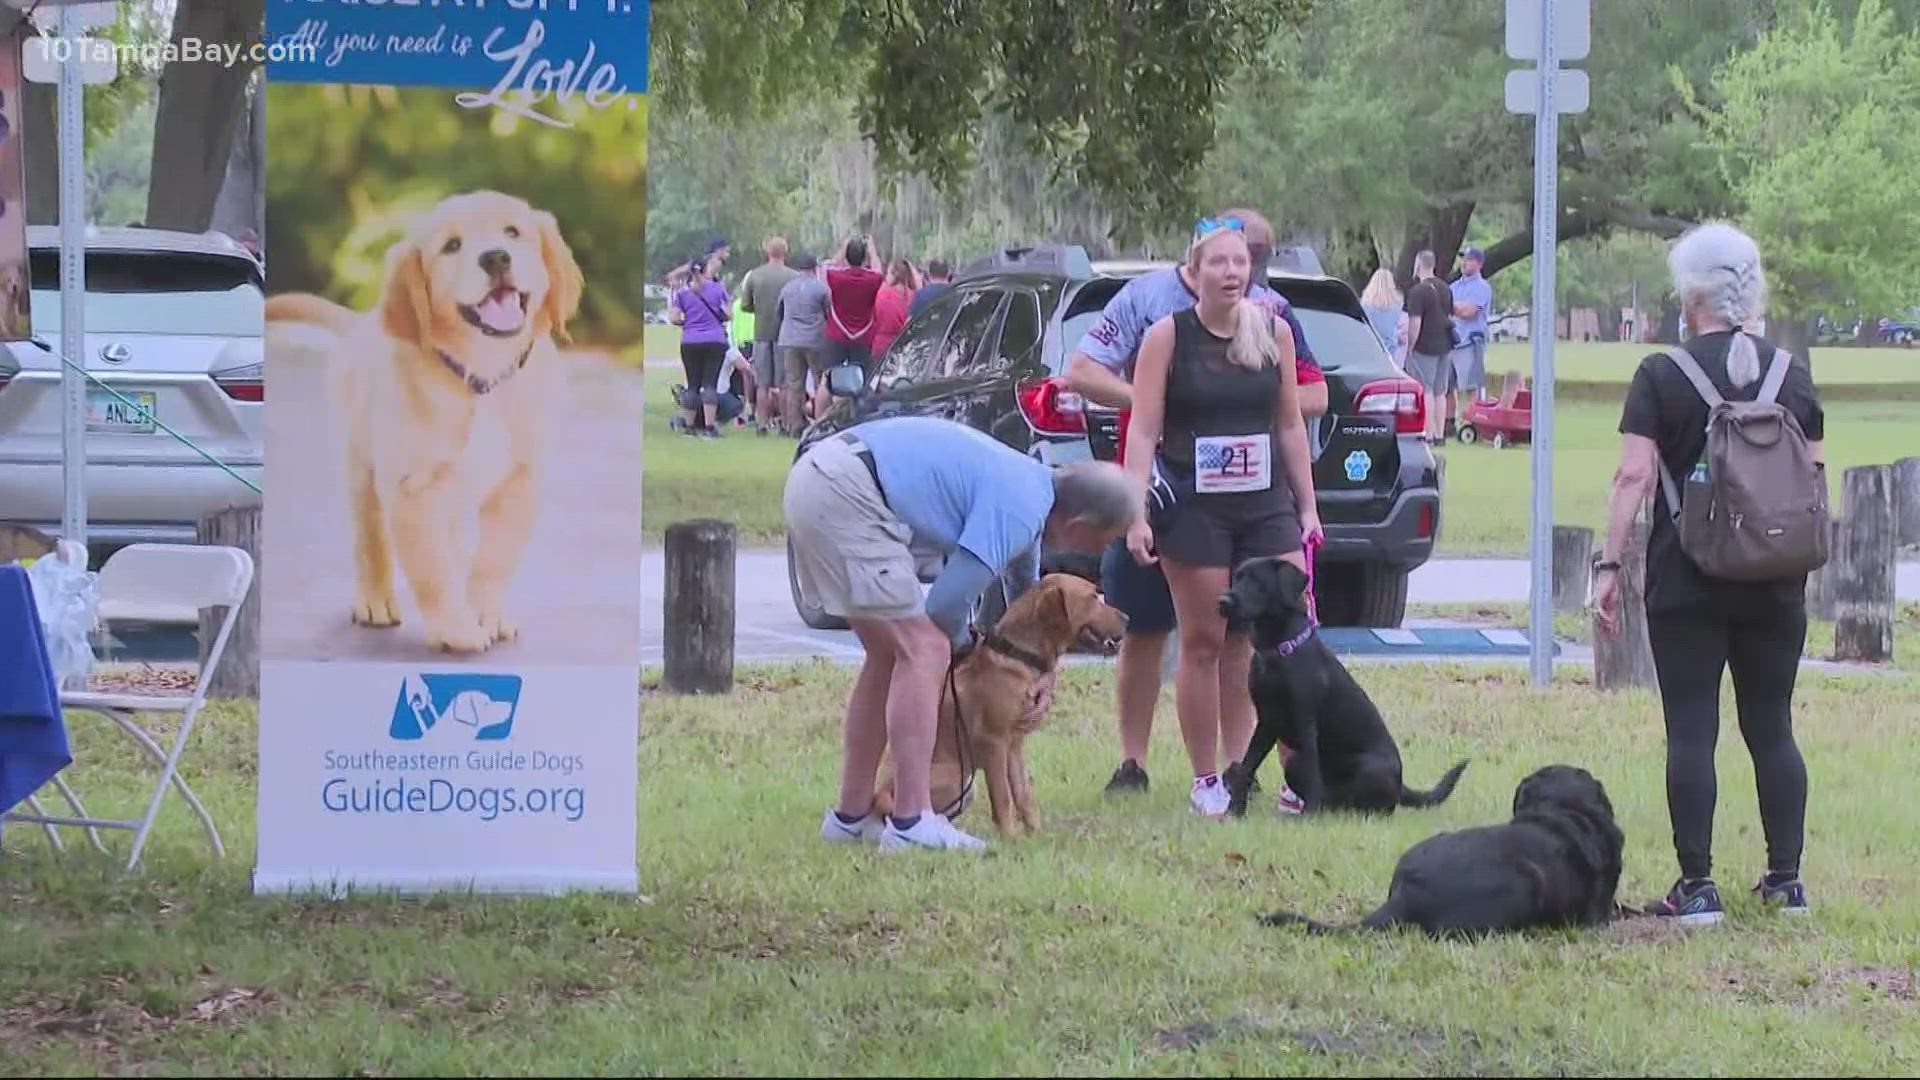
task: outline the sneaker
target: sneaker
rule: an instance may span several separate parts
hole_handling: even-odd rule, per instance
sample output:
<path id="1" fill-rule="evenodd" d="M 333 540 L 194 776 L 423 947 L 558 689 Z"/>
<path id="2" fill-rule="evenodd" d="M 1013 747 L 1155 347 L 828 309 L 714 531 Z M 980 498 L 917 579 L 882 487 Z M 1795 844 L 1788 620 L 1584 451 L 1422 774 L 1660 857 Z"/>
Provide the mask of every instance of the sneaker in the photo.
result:
<path id="1" fill-rule="evenodd" d="M 1298 816 L 1304 814 L 1306 807 L 1303 799 L 1288 785 L 1284 784 L 1276 799 L 1276 810 L 1282 814 Z"/>
<path id="2" fill-rule="evenodd" d="M 1760 896 L 1763 904 L 1784 914 L 1800 916 L 1811 914 L 1804 885 L 1798 877 L 1778 885 L 1769 886 L 1764 875 L 1752 890 Z"/>
<path id="3" fill-rule="evenodd" d="M 1190 804 L 1194 812 L 1211 819 L 1223 819 L 1229 810 L 1230 796 L 1227 788 L 1218 775 L 1195 779 L 1190 794 Z"/>
<path id="4" fill-rule="evenodd" d="M 1104 794 L 1111 795 L 1126 793 L 1145 793 L 1149 791 L 1149 777 L 1143 767 L 1134 759 L 1126 759 L 1116 770 L 1104 790 Z"/>
<path id="5" fill-rule="evenodd" d="M 882 850 L 899 851 L 920 848 L 939 850 L 954 850 L 977 851 L 987 848 L 985 842 L 956 828 L 942 815 L 930 811 L 923 813 L 911 829 L 899 831 L 889 817 L 878 843 Z"/>
<path id="6" fill-rule="evenodd" d="M 834 809 L 830 808 L 825 812 L 821 827 L 821 834 L 824 840 L 833 843 L 856 843 L 877 841 L 882 834 L 884 823 L 880 815 L 868 814 L 854 824 L 843 823 Z"/>
<path id="7" fill-rule="evenodd" d="M 1648 905 L 1646 912 L 1651 915 L 1672 919 L 1680 926 L 1706 926 L 1720 923 L 1725 918 L 1725 910 L 1715 883 L 1710 879 L 1703 879 L 1689 884 L 1684 878 L 1677 881 L 1665 898 Z"/>

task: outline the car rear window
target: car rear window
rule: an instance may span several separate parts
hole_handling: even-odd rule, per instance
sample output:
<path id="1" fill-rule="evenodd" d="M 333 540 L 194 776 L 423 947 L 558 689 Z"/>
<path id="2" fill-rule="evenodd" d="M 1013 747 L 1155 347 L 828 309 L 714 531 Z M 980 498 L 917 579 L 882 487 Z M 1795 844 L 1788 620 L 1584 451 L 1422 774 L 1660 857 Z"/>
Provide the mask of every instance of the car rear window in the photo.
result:
<path id="1" fill-rule="evenodd" d="M 1365 377 L 1386 377 L 1395 374 L 1395 365 L 1364 316 L 1356 297 L 1341 283 L 1326 281 L 1308 281 L 1277 278 L 1271 282 L 1290 302 L 1321 368 L 1328 373 Z"/>
<path id="2" fill-rule="evenodd" d="M 263 294 L 254 264 L 234 258 L 173 253 L 90 252 L 86 259 L 85 329 L 89 332 L 238 336 L 262 336 L 264 329 Z M 60 330 L 59 259 L 57 251 L 34 251 L 30 257 L 32 320 L 35 334 L 44 339 Z"/>

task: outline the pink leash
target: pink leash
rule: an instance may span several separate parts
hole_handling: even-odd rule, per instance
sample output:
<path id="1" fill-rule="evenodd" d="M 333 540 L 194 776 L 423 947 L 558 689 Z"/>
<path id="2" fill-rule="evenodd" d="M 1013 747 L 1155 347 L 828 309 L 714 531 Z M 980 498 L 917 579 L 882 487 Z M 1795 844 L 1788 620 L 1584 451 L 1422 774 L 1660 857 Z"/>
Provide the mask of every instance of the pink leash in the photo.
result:
<path id="1" fill-rule="evenodd" d="M 1325 536 L 1323 531 L 1316 529 L 1304 538 L 1303 550 L 1308 580 L 1308 584 L 1306 593 L 1310 620 L 1312 625 L 1317 627 L 1319 623 L 1317 613 L 1317 600 L 1314 586 L 1315 570 L 1315 562 L 1318 549 L 1325 544 Z"/>

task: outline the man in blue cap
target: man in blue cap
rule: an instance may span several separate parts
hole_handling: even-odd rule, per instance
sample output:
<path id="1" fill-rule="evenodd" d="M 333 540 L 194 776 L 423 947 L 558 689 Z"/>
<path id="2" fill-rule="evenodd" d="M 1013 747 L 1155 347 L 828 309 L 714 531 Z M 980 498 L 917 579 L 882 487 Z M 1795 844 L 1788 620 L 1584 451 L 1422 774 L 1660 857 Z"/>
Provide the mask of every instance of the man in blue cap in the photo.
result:
<path id="1" fill-rule="evenodd" d="M 1451 284 L 1455 346 L 1448 357 L 1453 370 L 1456 395 L 1456 421 L 1464 416 L 1466 407 L 1486 385 L 1485 357 L 1489 333 L 1489 310 L 1494 299 L 1490 283 L 1480 274 L 1484 263 L 1484 252 L 1476 246 L 1468 246 L 1462 254 L 1461 276 Z"/>

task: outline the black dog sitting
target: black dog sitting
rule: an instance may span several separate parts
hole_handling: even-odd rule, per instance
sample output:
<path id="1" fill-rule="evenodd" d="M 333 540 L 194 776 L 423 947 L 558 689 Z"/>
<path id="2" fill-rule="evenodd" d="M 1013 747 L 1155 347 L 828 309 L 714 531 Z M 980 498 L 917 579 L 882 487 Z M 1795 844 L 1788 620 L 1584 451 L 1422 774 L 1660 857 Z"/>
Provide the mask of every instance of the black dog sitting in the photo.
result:
<path id="1" fill-rule="evenodd" d="M 1430 793 L 1405 788 L 1398 749 L 1377 707 L 1316 632 L 1306 601 L 1307 575 L 1296 566 L 1276 557 L 1243 562 L 1233 574 L 1230 590 L 1222 597 L 1219 609 L 1232 629 L 1250 629 L 1254 653 L 1249 686 L 1259 722 L 1244 760 L 1231 766 L 1226 775 L 1230 797 L 1229 814 L 1244 816 L 1253 778 L 1276 742 L 1284 742 L 1293 752 L 1284 769 L 1288 783 L 1304 802 L 1306 812 L 1345 810 L 1391 814 L 1397 806 L 1428 807 L 1446 801 L 1468 762 L 1455 764 Z"/>
<path id="2" fill-rule="evenodd" d="M 1614 919 L 1624 840 L 1602 784 L 1585 769 L 1558 764 L 1537 770 L 1517 786 L 1510 823 L 1443 833 L 1412 846 L 1398 861 L 1385 903 L 1359 923 L 1333 927 L 1286 911 L 1260 917 L 1269 926 L 1298 924 L 1315 933 L 1416 926 L 1434 936 L 1475 935 L 1528 929 L 1602 925 Z"/>

